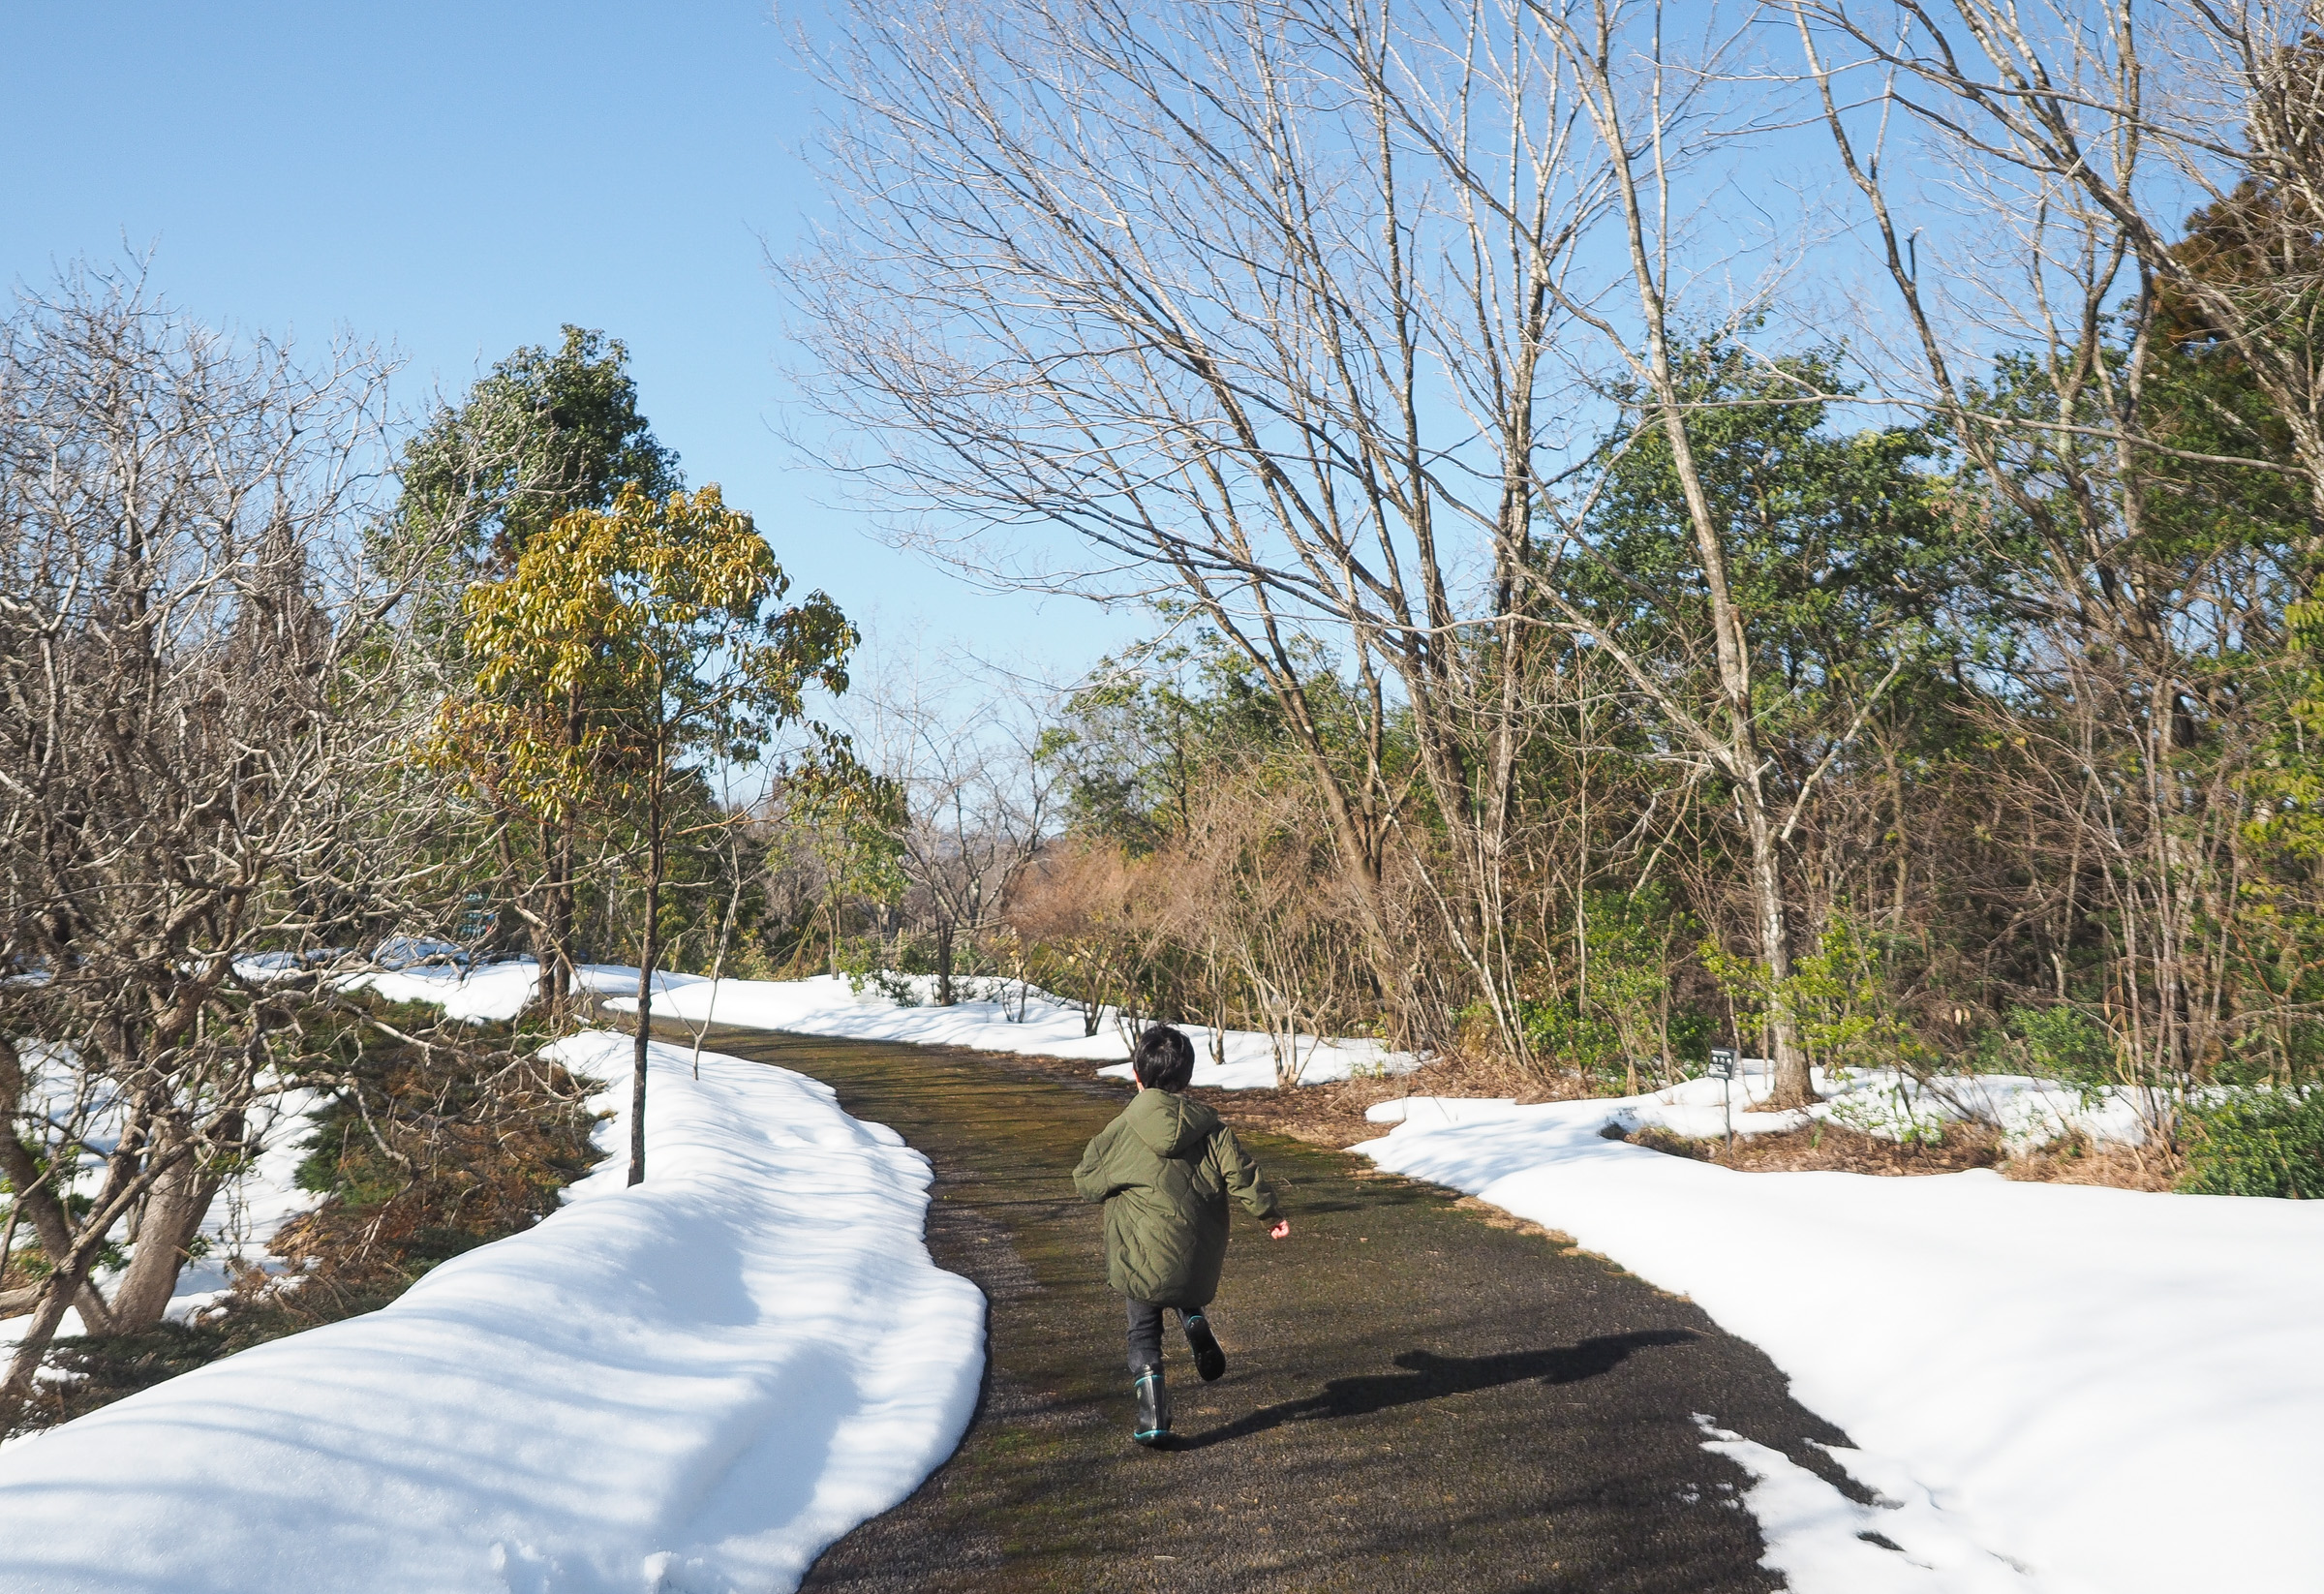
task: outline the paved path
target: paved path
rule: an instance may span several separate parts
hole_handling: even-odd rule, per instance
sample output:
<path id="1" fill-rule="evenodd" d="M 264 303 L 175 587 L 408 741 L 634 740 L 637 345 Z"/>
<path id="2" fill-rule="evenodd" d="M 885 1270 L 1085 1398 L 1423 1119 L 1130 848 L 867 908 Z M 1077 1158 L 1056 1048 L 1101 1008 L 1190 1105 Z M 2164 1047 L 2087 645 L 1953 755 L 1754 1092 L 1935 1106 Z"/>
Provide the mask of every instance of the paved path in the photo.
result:
<path id="1" fill-rule="evenodd" d="M 1836 1476 L 1808 1439 L 1842 1443 L 1844 1436 L 1789 1399 L 1785 1378 L 1756 1347 L 1723 1334 L 1692 1304 L 1534 1234 L 1497 1226 L 1445 1190 L 1375 1172 L 1361 1157 L 1252 1133 L 1243 1139 L 1285 1191 L 1294 1238 L 1274 1243 L 1240 1213 L 1214 1319 L 1231 1365 L 1220 1383 L 1200 1385 L 1174 1327 L 1167 1350 L 1179 1447 L 1153 1454 L 1131 1445 L 1119 1303 L 1104 1285 L 1099 1216 L 1073 1195 L 1068 1176 L 1084 1144 L 1127 1099 L 1118 1087 L 1076 1083 L 991 1055 L 721 1030 L 715 1045 L 826 1079 L 853 1115 L 893 1124 L 937 1170 L 928 1241 L 937 1262 L 975 1280 L 991 1300 L 989 1378 L 977 1418 L 956 1456 L 902 1507 L 858 1528 L 822 1556 L 804 1587 L 851 1594 L 1131 1590 L 1733 1591 L 1774 1589 L 1754 1519 L 1733 1502 L 1746 1475 L 1699 1447 L 1697 1412 Z"/>

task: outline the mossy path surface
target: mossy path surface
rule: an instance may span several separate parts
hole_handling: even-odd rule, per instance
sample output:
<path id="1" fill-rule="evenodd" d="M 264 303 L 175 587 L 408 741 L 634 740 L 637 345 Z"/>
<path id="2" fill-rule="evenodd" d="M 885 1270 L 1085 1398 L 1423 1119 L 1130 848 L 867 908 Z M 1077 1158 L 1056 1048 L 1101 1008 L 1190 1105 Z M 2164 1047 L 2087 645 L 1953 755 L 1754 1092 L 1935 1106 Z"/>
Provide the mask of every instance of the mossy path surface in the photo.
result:
<path id="1" fill-rule="evenodd" d="M 827 1080 L 851 1114 L 890 1124 L 930 1157 L 937 1174 L 927 1237 L 936 1262 L 973 1279 L 990 1299 L 988 1379 L 977 1417 L 957 1454 L 902 1506 L 858 1528 L 822 1556 L 804 1587 L 828 1591 L 1410 1590 L 1741 1591 L 1776 1589 L 1754 1519 L 1735 1503 L 1746 1475 L 1700 1446 L 1697 1412 L 1833 1476 L 1831 1461 L 1811 1444 L 1844 1437 L 1789 1399 L 1784 1376 L 1754 1347 L 1723 1333 L 1695 1306 L 1536 1233 L 1499 1226 L 1445 1190 L 1375 1172 L 1361 1158 L 1254 1132 L 1243 1139 L 1285 1193 L 1294 1237 L 1276 1243 L 1240 1213 L 1213 1320 L 1230 1360 L 1224 1379 L 1201 1385 L 1174 1325 L 1167 1352 L 1178 1444 L 1156 1454 L 1131 1445 L 1120 1303 L 1105 1287 L 1099 1214 L 1075 1197 L 1068 1178 L 1085 1143 L 1125 1102 L 1118 1087 L 1072 1083 L 1000 1057 L 719 1029 L 717 1047 Z"/>

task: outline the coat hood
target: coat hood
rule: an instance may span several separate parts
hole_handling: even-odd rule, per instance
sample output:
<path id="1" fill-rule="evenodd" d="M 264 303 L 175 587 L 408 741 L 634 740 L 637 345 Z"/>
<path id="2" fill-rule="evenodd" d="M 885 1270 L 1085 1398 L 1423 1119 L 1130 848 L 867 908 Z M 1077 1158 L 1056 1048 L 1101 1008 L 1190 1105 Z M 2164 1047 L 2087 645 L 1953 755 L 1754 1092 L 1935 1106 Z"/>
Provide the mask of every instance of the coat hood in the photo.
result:
<path id="1" fill-rule="evenodd" d="M 1170 1091 L 1149 1088 L 1139 1092 L 1127 1112 L 1127 1125 L 1158 1157 L 1184 1158 L 1199 1152 L 1221 1122 L 1214 1111 L 1206 1105 Z"/>

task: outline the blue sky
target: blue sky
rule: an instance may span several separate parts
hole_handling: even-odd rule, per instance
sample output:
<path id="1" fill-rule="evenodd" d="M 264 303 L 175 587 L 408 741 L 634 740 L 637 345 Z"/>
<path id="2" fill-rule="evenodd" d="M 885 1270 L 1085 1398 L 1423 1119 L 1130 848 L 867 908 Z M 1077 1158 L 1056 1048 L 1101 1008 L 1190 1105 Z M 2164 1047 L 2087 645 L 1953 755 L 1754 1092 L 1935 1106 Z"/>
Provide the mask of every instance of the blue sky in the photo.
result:
<path id="1" fill-rule="evenodd" d="M 659 4 L 358 4 L 254 0 L 202 4 L 18 2 L 0 29 L 0 145 L 10 153 L 0 221 L 0 267 L 12 282 L 42 284 L 76 257 L 108 261 L 151 248 L 155 285 L 200 319 L 322 341 L 339 326 L 396 347 L 408 362 L 397 392 L 415 406 L 437 383 L 455 391 L 518 344 L 554 342 L 563 322 L 602 328 L 627 342 L 646 413 L 694 482 L 717 480 L 757 518 L 797 581 L 825 589 L 867 624 L 875 652 L 907 654 L 954 643 L 1072 673 L 1134 633 L 1139 620 L 1072 600 L 989 596 L 875 540 L 860 515 L 829 507 L 844 491 L 769 429 L 788 396 L 783 302 L 765 262 L 789 251 L 823 201 L 800 149 L 813 128 L 815 86 L 793 65 L 788 31 L 816 15 L 748 0 L 666 0 Z"/>

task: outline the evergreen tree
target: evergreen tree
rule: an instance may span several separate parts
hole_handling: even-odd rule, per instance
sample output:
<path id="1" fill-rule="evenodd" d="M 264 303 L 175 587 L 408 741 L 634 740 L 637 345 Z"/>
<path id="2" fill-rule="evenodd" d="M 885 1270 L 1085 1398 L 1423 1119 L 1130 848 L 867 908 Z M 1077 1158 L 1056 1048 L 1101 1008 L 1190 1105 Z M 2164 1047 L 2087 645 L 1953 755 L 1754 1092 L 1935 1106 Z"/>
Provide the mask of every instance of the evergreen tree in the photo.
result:
<path id="1" fill-rule="evenodd" d="M 443 408 L 406 446 L 394 532 L 413 544 L 442 544 L 469 578 L 506 575 L 531 537 L 572 509 L 608 509 L 625 484 L 660 499 L 683 484 L 676 454 L 656 441 L 638 404 L 624 344 L 600 332 L 566 324 L 556 352 L 537 346 L 517 349 L 472 387 L 461 404 Z"/>
<path id="2" fill-rule="evenodd" d="M 661 500 L 681 487 L 677 456 L 653 439 L 620 340 L 567 324 L 560 348 L 522 347 L 496 364 L 456 406 L 444 406 L 405 447 L 400 500 L 382 538 L 388 556 L 420 565 L 418 623 L 453 703 L 473 701 L 477 661 L 467 657 L 460 603 L 473 585 L 512 575 L 527 545 L 568 513 L 608 510 L 625 489 Z M 571 984 L 581 839 L 577 807 L 535 801 L 504 748 L 463 737 L 455 715 L 437 751 L 462 774 L 486 825 L 499 880 L 494 893 L 521 923 L 541 969 L 539 998 L 547 1006 L 560 1002 Z M 523 704 L 571 757 L 597 744 L 591 725 L 600 709 L 577 682 L 556 701 Z"/>

